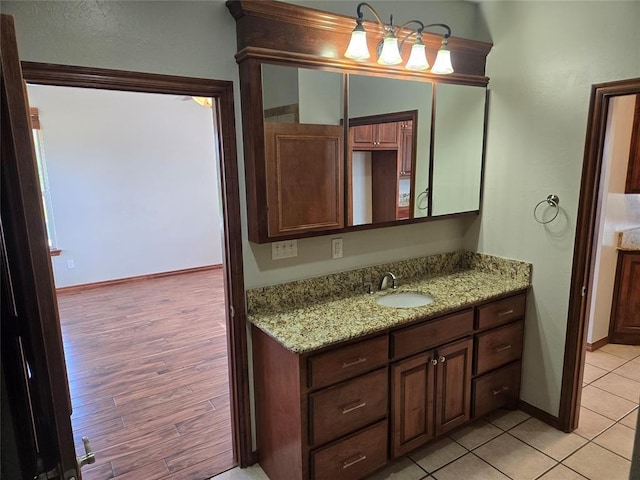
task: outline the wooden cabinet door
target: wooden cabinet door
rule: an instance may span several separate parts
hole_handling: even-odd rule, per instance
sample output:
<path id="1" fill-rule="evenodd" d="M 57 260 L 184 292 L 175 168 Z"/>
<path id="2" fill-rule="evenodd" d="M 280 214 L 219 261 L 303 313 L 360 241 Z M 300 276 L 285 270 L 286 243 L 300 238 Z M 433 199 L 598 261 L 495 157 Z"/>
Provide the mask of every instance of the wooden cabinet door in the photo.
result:
<path id="1" fill-rule="evenodd" d="M 353 147 L 363 148 L 370 149 L 374 144 L 374 124 L 369 124 L 367 125 L 361 125 L 352 127 L 351 130 L 353 135 L 352 142 Z"/>
<path id="2" fill-rule="evenodd" d="M 396 458 L 416 448 L 434 437 L 433 412 L 434 372 L 435 372 L 433 352 L 426 352 L 396 363 L 391 368 L 391 436 L 392 440 L 391 451 L 392 458 Z"/>
<path id="3" fill-rule="evenodd" d="M 625 193 L 629 194 L 636 193 L 640 193 L 640 95 L 636 95 L 635 111 L 634 115 L 631 140 L 629 161 L 627 171 L 627 175 Z"/>
<path id="4" fill-rule="evenodd" d="M 440 435 L 470 420 L 470 396 L 473 340 L 469 338 L 439 347 L 436 351 L 436 360 L 437 358 L 435 400 L 436 406 L 435 429 L 436 435 Z"/>
<path id="5" fill-rule="evenodd" d="M 640 345 L 640 252 L 619 251 L 618 260 L 612 307 L 612 315 L 610 323 L 609 342 Z"/>
<path id="6" fill-rule="evenodd" d="M 387 123 L 382 123 L 375 125 L 377 131 L 376 140 L 376 148 L 382 148 L 397 149 L 399 144 L 400 122 L 391 122 Z"/>
<path id="7" fill-rule="evenodd" d="M 411 120 L 406 122 L 402 122 L 402 126 L 400 132 L 400 160 L 399 164 L 400 168 L 399 173 L 399 177 L 410 177 L 412 170 L 413 133 Z"/>
<path id="8" fill-rule="evenodd" d="M 277 237 L 313 231 L 322 231 L 342 228 L 344 224 L 344 195 L 343 130 L 342 126 L 323 125 L 267 123 L 265 127 L 267 190 L 267 209 L 269 237 Z"/>

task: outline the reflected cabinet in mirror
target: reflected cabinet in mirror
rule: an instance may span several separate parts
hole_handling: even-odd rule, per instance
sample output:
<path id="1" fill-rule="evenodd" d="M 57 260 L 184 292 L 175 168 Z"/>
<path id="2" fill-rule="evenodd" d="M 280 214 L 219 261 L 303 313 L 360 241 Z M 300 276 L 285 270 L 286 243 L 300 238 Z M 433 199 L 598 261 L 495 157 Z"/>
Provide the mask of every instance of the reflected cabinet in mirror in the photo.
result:
<path id="1" fill-rule="evenodd" d="M 347 158 L 347 226 L 353 226 L 406 220 L 427 216 L 428 203 L 432 85 L 428 82 L 352 74 L 349 77 L 348 100 L 350 149 Z"/>
<path id="2" fill-rule="evenodd" d="M 431 215 L 436 216 L 467 212 L 478 211 L 480 207 L 485 121 L 486 88 L 480 87 L 446 84 L 436 84 L 433 158 L 432 207 Z"/>
<path id="3" fill-rule="evenodd" d="M 264 64 L 262 68 L 262 80 L 267 204 L 269 237 L 289 236 L 317 231 L 327 231 L 344 228 L 344 128 L 342 120 L 343 114 L 343 74 L 324 71 Z"/>

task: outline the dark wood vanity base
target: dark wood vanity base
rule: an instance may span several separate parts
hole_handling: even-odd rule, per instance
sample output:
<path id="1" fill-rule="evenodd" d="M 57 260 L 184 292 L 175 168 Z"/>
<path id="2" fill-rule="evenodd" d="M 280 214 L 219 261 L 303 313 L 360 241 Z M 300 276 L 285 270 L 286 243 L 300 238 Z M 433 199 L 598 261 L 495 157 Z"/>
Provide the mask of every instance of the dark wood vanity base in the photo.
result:
<path id="1" fill-rule="evenodd" d="M 364 478 L 393 460 L 442 435 L 498 408 L 516 408 L 519 400 L 520 374 L 526 291 L 519 291 L 500 299 L 469 306 L 459 311 L 414 322 L 410 325 L 391 329 L 303 354 L 291 352 L 257 327 L 252 326 L 257 436 L 260 464 L 269 477 L 275 480 L 340 479 Z"/>

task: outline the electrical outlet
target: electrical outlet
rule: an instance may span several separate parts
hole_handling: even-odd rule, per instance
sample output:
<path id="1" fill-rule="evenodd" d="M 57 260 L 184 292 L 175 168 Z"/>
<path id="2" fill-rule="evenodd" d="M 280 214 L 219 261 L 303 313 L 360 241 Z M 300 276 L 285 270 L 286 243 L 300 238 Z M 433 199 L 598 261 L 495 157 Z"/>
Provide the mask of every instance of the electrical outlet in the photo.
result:
<path id="1" fill-rule="evenodd" d="M 74 269 L 75 267 L 75 263 L 73 259 L 68 259 L 67 262 L 67 268 L 70 269 Z"/>
<path id="2" fill-rule="evenodd" d="M 338 259 L 343 257 L 343 243 L 342 238 L 334 238 L 336 239 L 332 239 L 332 259 Z"/>
<path id="3" fill-rule="evenodd" d="M 272 248 L 272 259 L 274 260 L 293 257 L 297 257 L 297 240 L 289 240 L 285 241 L 275 242 L 271 244 Z"/>

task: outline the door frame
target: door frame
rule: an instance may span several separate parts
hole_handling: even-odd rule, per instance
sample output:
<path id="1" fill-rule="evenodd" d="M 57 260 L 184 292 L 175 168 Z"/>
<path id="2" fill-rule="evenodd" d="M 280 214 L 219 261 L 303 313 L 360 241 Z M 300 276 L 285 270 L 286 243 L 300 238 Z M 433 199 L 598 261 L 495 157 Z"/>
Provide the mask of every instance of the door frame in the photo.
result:
<path id="1" fill-rule="evenodd" d="M 29 83 L 48 85 L 191 96 L 210 97 L 214 100 L 215 126 L 218 136 L 218 153 L 224 230 L 223 239 L 223 264 L 225 284 L 225 294 L 231 409 L 234 458 L 242 468 L 255 463 L 251 441 L 251 427 L 248 361 L 241 225 L 233 82 L 218 80 L 106 69 L 30 62 L 21 62 L 24 80 Z"/>
<path id="2" fill-rule="evenodd" d="M 559 427 L 566 432 L 570 432 L 578 427 L 588 325 L 589 307 L 592 294 L 595 253 L 596 223 L 599 217 L 601 202 L 600 184 L 603 162 L 603 154 L 610 100 L 617 96 L 640 94 L 640 78 L 625 80 L 592 85 L 587 127 L 580 193 L 577 217 L 567 325 L 559 413 Z"/>

